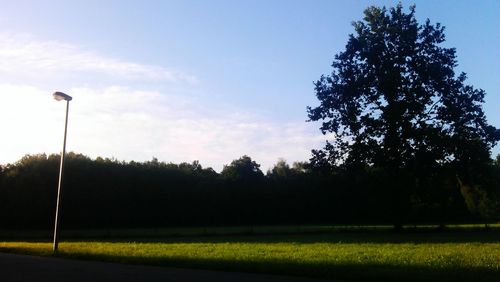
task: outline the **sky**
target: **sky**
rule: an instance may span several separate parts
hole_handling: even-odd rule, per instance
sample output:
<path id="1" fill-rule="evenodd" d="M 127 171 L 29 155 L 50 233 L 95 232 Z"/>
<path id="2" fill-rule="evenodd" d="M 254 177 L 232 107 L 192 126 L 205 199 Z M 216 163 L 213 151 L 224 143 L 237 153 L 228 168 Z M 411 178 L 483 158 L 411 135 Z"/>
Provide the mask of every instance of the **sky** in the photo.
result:
<path id="1" fill-rule="evenodd" d="M 0 123 L 3 131 L 0 140 L 0 164 L 13 163 L 26 154 L 57 153 L 61 150 L 64 125 L 65 104 L 54 100 L 51 95 L 55 91 L 61 91 L 74 97 L 70 103 L 67 150 L 82 153 L 93 158 L 99 156 L 128 161 L 146 161 L 155 157 L 161 161 L 178 163 L 199 160 L 204 167 L 212 167 L 218 171 L 225 165 L 246 154 L 259 163 L 264 172 L 281 158 L 291 163 L 310 159 L 311 149 L 320 149 L 331 135 L 322 135 L 317 122 L 307 122 L 306 107 L 318 105 L 312 83 L 323 74 L 330 74 L 333 56 L 343 50 L 349 34 L 353 32 L 351 22 L 362 18 L 364 9 L 371 5 L 392 7 L 398 1 L 293 1 L 289 0 L 191 1 L 52 1 L 0 0 Z M 446 26 L 446 47 L 456 47 L 459 66 L 456 70 L 468 73 L 468 83 L 485 90 L 487 94 L 484 107 L 489 123 L 500 128 L 500 47 L 500 1 L 402 1 L 405 8 L 415 2 L 417 19 L 422 23 L 427 17 L 434 23 L 439 22 Z M 500 154 L 499 145 L 493 149 L 493 155 Z"/>

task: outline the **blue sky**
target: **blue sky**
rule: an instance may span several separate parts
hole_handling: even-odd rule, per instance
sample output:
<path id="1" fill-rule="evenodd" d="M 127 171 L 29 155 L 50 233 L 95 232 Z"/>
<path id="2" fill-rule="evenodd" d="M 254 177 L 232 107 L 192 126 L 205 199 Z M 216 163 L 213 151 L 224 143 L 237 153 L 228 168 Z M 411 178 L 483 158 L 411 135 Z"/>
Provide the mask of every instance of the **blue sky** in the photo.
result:
<path id="1" fill-rule="evenodd" d="M 363 10 L 369 5 L 394 6 L 395 1 L 0 1 L 0 119 L 8 122 L 3 130 L 8 132 L 0 145 L 0 163 L 13 162 L 26 153 L 58 152 L 61 140 L 63 105 L 51 100 L 50 93 L 58 89 L 74 96 L 71 110 L 68 149 L 92 156 L 114 157 L 123 160 L 149 160 L 154 156 L 163 161 L 172 162 L 199 160 L 203 165 L 217 168 L 247 153 L 266 169 L 282 157 L 290 162 L 308 160 L 312 148 L 320 148 L 328 136 L 321 136 L 317 123 L 306 123 L 306 106 L 316 105 L 312 82 L 331 71 L 330 65 L 334 55 L 344 48 L 349 33 L 353 32 L 351 22 L 362 18 Z M 490 123 L 500 128 L 500 89 L 499 85 L 500 45 L 500 1 L 402 1 L 405 7 L 413 3 L 417 4 L 417 17 L 422 23 L 427 17 L 446 26 L 447 46 L 456 47 L 460 71 L 468 72 L 469 83 L 487 91 L 485 109 Z M 500 153 L 498 145 L 493 154 Z"/>

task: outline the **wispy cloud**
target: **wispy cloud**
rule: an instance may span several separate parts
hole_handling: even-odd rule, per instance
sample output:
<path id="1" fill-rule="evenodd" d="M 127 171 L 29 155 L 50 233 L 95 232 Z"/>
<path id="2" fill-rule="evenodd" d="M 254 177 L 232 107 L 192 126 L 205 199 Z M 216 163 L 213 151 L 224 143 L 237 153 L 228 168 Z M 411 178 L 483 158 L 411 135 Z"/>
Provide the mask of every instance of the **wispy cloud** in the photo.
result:
<path id="1" fill-rule="evenodd" d="M 69 44 L 56 41 L 48 41 L 38 40 L 28 35 L 15 35 L 8 33 L 0 33 L 0 73 L 14 74 L 18 76 L 36 74 L 40 75 L 68 73 L 82 72 L 105 75 L 113 78 L 139 80 L 163 80 L 173 82 L 186 82 L 192 84 L 197 83 L 198 79 L 193 75 L 187 74 L 183 72 L 159 66 L 136 63 L 106 56 Z"/>
<path id="2" fill-rule="evenodd" d="M 125 87 L 114 86 L 100 89 L 76 88 L 69 90 L 75 99 L 71 102 L 68 141 L 68 149 L 93 156 L 115 157 L 122 160 L 148 160 L 155 156 L 161 160 L 176 162 L 199 160 L 204 165 L 220 170 L 222 166 L 244 154 L 248 154 L 262 165 L 264 169 L 268 168 L 280 158 L 284 158 L 289 161 L 300 161 L 309 159 L 311 149 L 321 147 L 326 137 L 321 135 L 315 125 L 302 122 L 292 122 L 283 124 L 263 119 L 232 109 L 207 109 L 195 101 L 178 96 L 151 91 L 142 91 Z M 47 152 L 58 152 L 61 143 L 64 105 L 52 100 L 48 90 L 25 86 L 0 84 L 0 120 L 9 120 L 3 130 L 5 138 L 0 139 L 0 154 L 3 160 L 14 161 L 26 153 Z M 16 95 L 5 95 L 1 93 L 16 93 Z"/>

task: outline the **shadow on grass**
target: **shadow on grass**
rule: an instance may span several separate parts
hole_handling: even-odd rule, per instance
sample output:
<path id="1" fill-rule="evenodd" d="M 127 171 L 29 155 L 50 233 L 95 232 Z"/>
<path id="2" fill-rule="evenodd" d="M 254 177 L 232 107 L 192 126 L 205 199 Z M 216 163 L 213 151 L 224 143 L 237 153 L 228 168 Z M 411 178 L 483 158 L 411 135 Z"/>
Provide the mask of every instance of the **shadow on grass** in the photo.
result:
<path id="1" fill-rule="evenodd" d="M 255 235 L 213 236 L 184 237 L 150 238 L 120 238 L 112 240 L 105 239 L 105 241 L 121 242 L 132 241 L 136 242 L 163 243 L 254 243 L 356 243 L 389 243 L 393 244 L 404 243 L 422 244 L 433 243 L 500 243 L 500 230 L 488 230 L 484 231 L 445 231 L 423 232 L 408 232 L 396 233 L 389 231 L 365 232 L 340 232 L 324 234 L 294 234 L 272 235 Z M 73 242 L 79 240 L 69 240 Z"/>
<path id="2" fill-rule="evenodd" d="M 265 243 L 269 244 L 278 243 L 343 243 L 347 244 L 368 243 L 381 244 L 379 243 L 396 244 L 461 243 L 500 243 L 500 228 L 492 228 L 490 229 L 447 229 L 443 230 L 431 229 L 412 229 L 401 232 L 394 232 L 391 230 L 340 231 L 325 233 L 278 234 L 246 234 L 224 235 L 176 236 L 164 236 L 160 237 L 150 236 L 141 237 L 136 235 L 132 236 L 119 236 L 91 237 L 85 236 L 79 237 L 77 231 L 70 237 L 61 236 L 63 241 L 68 242 L 128 242 L 161 243 Z M 6 237 L 0 236 L 0 241 L 9 242 L 19 242 L 46 243 L 51 242 L 51 236 L 39 236 L 35 234 L 34 238 L 22 236 L 10 236 Z"/>
<path id="3" fill-rule="evenodd" d="M 251 234 L 217 235 L 181 236 L 163 236 L 161 237 L 149 236 L 142 237 L 138 236 L 119 236 L 91 237 L 85 236 L 79 237 L 76 232 L 70 237 L 61 236 L 61 239 L 67 242 L 97 241 L 108 242 L 136 242 L 159 243 L 251 243 L 259 242 L 260 243 L 382 243 L 399 244 L 410 243 L 415 244 L 438 243 L 500 243 L 500 229 L 496 228 L 495 229 L 469 230 L 452 229 L 440 230 L 433 229 L 429 230 L 409 230 L 397 233 L 390 230 L 348 231 L 343 231 L 324 233 L 280 234 Z M 0 241 L 9 242 L 21 241 L 28 242 L 50 242 L 50 236 L 38 236 L 34 237 L 16 236 L 8 236 L 0 239 Z"/>
<path id="4" fill-rule="evenodd" d="M 402 231 L 397 233 L 393 231 L 392 226 L 272 226 L 209 227 L 177 228 L 148 228 L 126 229 L 84 229 L 62 230 L 61 239 L 68 241 L 96 241 L 119 242 L 129 241 L 142 242 L 207 242 L 261 242 L 265 243 L 284 242 L 332 242 L 355 243 L 471 243 L 495 243 L 500 242 L 500 224 L 494 224 L 489 228 L 485 228 L 474 225 L 469 226 L 463 225 L 452 226 L 442 229 L 435 226 L 408 226 Z M 9 241 L 48 242 L 52 237 L 52 230 L 0 230 L 0 241 Z"/>

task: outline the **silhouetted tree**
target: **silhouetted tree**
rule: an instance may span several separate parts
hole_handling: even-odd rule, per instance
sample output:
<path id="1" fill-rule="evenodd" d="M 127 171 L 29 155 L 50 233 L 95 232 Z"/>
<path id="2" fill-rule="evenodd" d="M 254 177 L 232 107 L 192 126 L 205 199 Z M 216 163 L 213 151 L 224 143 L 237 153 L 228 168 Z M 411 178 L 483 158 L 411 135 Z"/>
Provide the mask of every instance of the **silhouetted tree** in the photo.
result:
<path id="1" fill-rule="evenodd" d="M 284 159 L 280 159 L 272 168 L 268 170 L 267 175 L 268 177 L 273 178 L 290 178 L 293 172 L 293 171 Z"/>
<path id="2" fill-rule="evenodd" d="M 370 7 L 364 11 L 364 19 L 353 23 L 355 34 L 350 35 L 345 50 L 336 55 L 332 66 L 334 71 L 328 76 L 322 76 L 315 84 L 316 95 L 321 104 L 314 108 L 308 107 L 308 114 L 311 121 L 322 121 L 321 132 L 335 132 L 336 138 L 327 144 L 324 150 L 313 150 L 312 164 L 340 165 L 350 169 L 361 169 L 368 165 L 382 168 L 387 172 L 388 187 L 391 191 L 396 215 L 403 215 L 405 207 L 409 206 L 408 188 L 413 187 L 415 182 L 410 180 L 427 175 L 437 167 L 446 164 L 452 165 L 461 179 L 473 182 L 474 169 L 489 162 L 490 150 L 499 138 L 494 127 L 488 125 L 481 106 L 484 101 L 485 92 L 465 84 L 466 76 L 463 72 L 457 76 L 454 71 L 457 64 L 454 48 L 446 48 L 441 45 L 445 40 L 444 27 L 439 24 L 432 25 L 429 20 L 420 26 L 415 18 L 415 6 L 411 6 L 409 13 L 405 13 L 401 4 L 388 11 L 384 8 Z M 402 218 L 395 218 L 396 226 L 400 226 Z"/>
<path id="3" fill-rule="evenodd" d="M 260 168 L 260 164 L 253 161 L 249 156 L 245 155 L 240 158 L 231 162 L 231 164 L 224 166 L 221 174 L 224 179 L 236 181 L 252 181 L 261 180 L 264 176 Z"/>

